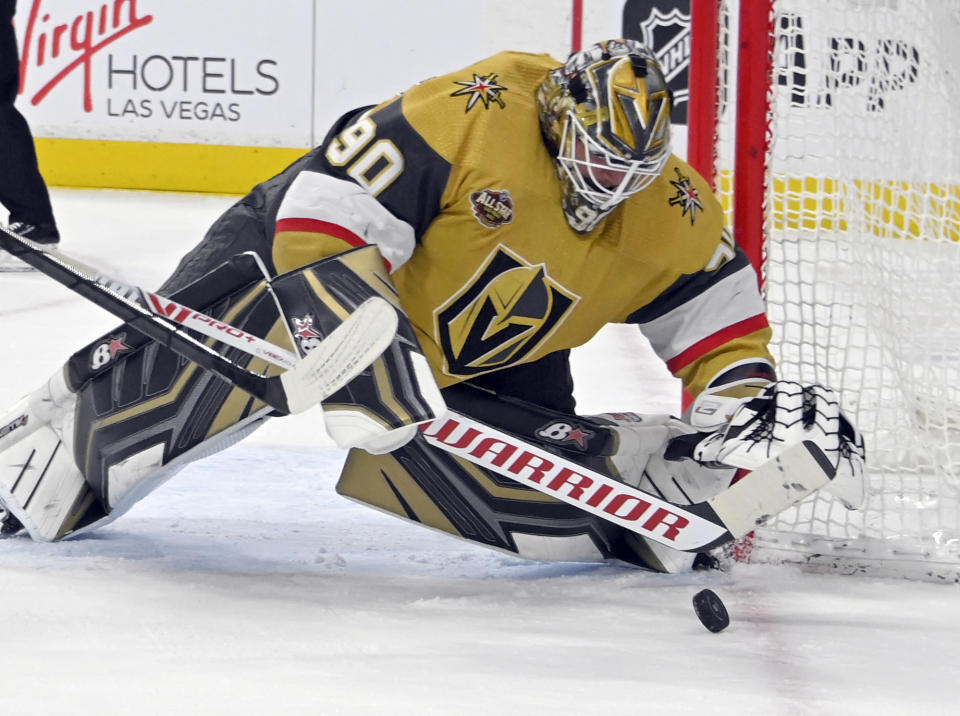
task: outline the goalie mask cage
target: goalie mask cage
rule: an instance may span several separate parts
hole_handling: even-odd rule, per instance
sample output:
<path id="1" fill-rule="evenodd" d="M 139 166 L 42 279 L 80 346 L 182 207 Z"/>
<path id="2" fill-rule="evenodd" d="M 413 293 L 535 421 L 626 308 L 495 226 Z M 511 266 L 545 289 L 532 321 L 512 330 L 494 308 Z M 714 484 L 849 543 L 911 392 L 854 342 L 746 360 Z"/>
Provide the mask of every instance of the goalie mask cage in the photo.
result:
<path id="1" fill-rule="evenodd" d="M 865 509 L 851 512 L 822 492 L 775 518 L 743 545 L 751 560 L 793 562 L 829 570 L 957 581 L 960 577 L 960 135 L 960 0 L 742 0 L 738 3 L 693 0 L 689 161 L 718 188 L 735 234 L 759 269 L 774 335 L 772 348 L 783 378 L 827 384 L 840 392 L 843 408 L 866 437 L 869 487 Z"/>

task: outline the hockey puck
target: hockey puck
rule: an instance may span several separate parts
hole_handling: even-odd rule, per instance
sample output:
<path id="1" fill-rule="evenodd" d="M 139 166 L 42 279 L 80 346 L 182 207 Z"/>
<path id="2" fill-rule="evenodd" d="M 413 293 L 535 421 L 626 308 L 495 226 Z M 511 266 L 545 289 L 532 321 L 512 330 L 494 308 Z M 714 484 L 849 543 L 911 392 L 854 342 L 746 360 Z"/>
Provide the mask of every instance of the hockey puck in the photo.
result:
<path id="1" fill-rule="evenodd" d="M 723 602 L 717 594 L 709 589 L 704 589 L 694 595 L 692 601 L 695 613 L 701 622 L 710 632 L 717 633 L 726 628 L 730 622 L 728 613 Z"/>

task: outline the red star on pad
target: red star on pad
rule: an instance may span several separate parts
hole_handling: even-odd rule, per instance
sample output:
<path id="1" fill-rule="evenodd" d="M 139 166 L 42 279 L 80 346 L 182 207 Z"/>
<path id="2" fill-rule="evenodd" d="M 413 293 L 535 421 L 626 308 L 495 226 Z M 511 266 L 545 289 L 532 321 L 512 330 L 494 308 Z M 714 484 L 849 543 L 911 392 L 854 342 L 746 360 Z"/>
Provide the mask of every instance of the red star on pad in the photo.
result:
<path id="1" fill-rule="evenodd" d="M 122 334 L 118 337 L 112 338 L 107 346 L 111 361 L 115 358 L 117 354 L 130 349 L 130 347 L 123 342 L 125 338 L 125 334 Z"/>
<path id="2" fill-rule="evenodd" d="M 575 428 L 571 430 L 566 439 L 570 441 L 576 441 L 580 448 L 586 448 L 586 442 L 588 438 L 592 437 L 593 433 L 584 430 L 580 428 Z"/>

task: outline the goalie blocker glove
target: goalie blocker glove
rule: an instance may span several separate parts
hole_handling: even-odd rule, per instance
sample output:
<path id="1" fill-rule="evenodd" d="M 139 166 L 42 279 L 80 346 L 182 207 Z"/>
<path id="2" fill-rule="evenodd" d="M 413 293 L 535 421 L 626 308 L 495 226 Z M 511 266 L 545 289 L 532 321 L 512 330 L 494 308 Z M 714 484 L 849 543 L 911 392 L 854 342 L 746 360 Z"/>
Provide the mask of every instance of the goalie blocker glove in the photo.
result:
<path id="1" fill-rule="evenodd" d="M 708 435 L 693 446 L 692 458 L 703 464 L 718 464 L 747 469 L 754 469 L 776 457 L 789 448 L 804 441 L 810 441 L 820 447 L 836 468 L 836 477 L 824 488 L 839 499 L 849 509 L 859 509 L 865 503 L 865 449 L 863 437 L 841 412 L 837 395 L 832 389 L 817 384 L 805 386 L 792 381 L 778 381 L 765 388 L 759 395 L 740 405 L 727 425 Z"/>

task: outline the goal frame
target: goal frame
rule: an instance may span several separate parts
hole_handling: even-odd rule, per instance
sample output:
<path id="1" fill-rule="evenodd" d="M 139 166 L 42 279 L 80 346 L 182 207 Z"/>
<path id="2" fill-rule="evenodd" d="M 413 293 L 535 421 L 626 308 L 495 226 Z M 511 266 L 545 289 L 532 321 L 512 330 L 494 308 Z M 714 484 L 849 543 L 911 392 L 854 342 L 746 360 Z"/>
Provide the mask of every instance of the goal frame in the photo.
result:
<path id="1" fill-rule="evenodd" d="M 756 270 L 762 287 L 764 277 L 763 268 L 766 210 L 765 204 L 752 198 L 766 196 L 766 173 L 770 144 L 771 91 L 773 80 L 774 20 L 775 0 L 749 0 L 741 9 L 739 16 L 739 42 L 737 67 L 750 67 L 752 71 L 738 75 L 736 106 L 750 111 L 736 111 L 734 180 L 737 190 L 733 194 L 733 234 Z M 691 34 L 690 89 L 687 150 L 689 163 L 716 189 L 718 176 L 716 145 L 718 132 L 720 79 L 719 45 L 722 0 L 692 0 L 691 5 Z"/>
<path id="2" fill-rule="evenodd" d="M 771 188 L 772 144 L 777 125 L 774 116 L 776 101 L 777 0 L 739 0 L 738 11 L 729 21 L 738 23 L 736 48 L 725 48 L 719 40 L 724 33 L 723 0 L 691 0 L 691 34 L 690 87 L 687 158 L 689 163 L 723 196 L 734 235 L 754 266 L 765 297 L 771 287 L 768 263 L 774 196 Z M 794 533 L 779 526 L 774 530 L 762 529 L 738 546 L 734 556 L 741 560 L 797 563 L 814 570 L 960 582 L 960 549 L 952 538 L 946 549 L 907 538 L 902 546 L 874 538 L 838 537 Z M 718 165 L 721 113 L 725 101 L 735 102 L 735 119 L 725 127 L 734 126 L 732 167 L 728 150 L 723 171 Z M 724 51 L 736 52 L 736 99 L 724 96 Z M 960 215 L 960 189 L 951 185 L 957 177 L 948 177 L 947 190 L 958 195 L 941 201 L 945 211 Z M 957 244 L 957 227 L 946 233 Z M 960 501 L 951 491 L 942 499 Z M 958 490 L 955 472 L 950 490 Z M 960 275 L 960 260 L 952 263 Z M 868 463 L 872 446 L 868 439 Z"/>

